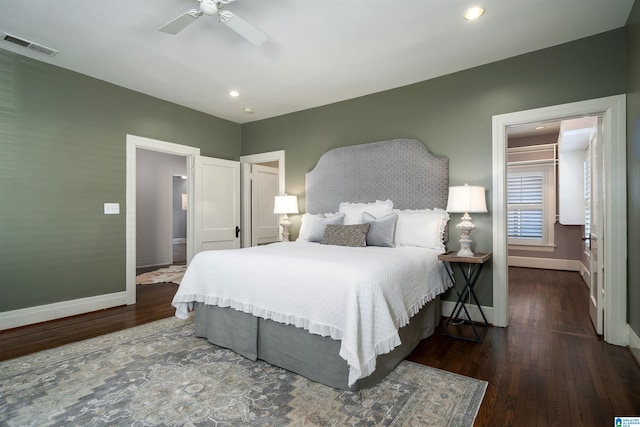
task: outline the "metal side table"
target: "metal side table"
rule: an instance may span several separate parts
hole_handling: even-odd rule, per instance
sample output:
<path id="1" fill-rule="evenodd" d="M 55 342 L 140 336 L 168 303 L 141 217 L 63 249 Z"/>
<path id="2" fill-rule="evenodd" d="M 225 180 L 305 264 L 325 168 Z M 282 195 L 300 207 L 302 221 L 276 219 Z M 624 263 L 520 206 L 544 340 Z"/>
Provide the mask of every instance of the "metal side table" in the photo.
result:
<path id="1" fill-rule="evenodd" d="M 492 253 L 477 253 L 470 257 L 460 257 L 454 252 L 450 252 L 438 255 L 438 259 L 444 262 L 448 273 L 454 284 L 454 288 L 458 298 L 455 306 L 443 329 L 443 335 L 468 341 L 480 343 L 486 334 L 489 324 L 477 298 L 474 291 L 475 285 L 482 270 L 483 265 L 492 257 Z M 475 322 L 471 320 L 471 317 L 464 301 L 469 295 L 472 298 L 480 313 L 484 322 Z M 455 280 L 452 264 L 457 264 L 465 280 L 465 284 L 462 291 L 458 291 Z M 469 325 L 473 334 L 472 337 L 450 333 L 448 329 L 462 325 Z M 461 315 L 463 311 L 467 318 L 462 320 Z"/>

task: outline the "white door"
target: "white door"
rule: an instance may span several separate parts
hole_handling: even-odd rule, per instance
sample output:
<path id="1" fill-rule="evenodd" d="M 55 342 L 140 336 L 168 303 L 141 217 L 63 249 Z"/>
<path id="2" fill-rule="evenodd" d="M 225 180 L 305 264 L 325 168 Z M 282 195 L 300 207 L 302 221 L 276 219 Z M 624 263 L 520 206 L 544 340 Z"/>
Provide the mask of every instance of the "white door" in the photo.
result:
<path id="1" fill-rule="evenodd" d="M 195 161 L 194 188 L 194 254 L 204 250 L 235 249 L 240 247 L 240 162 L 197 156 Z"/>
<path id="2" fill-rule="evenodd" d="M 598 120 L 598 129 L 590 141 L 588 164 L 585 170 L 590 177 L 590 189 L 587 185 L 590 202 L 590 227 L 585 246 L 590 259 L 590 284 L 589 307 L 590 316 L 597 334 L 603 335 L 604 311 L 604 259 L 601 242 L 604 241 L 604 213 L 605 200 L 603 176 L 604 163 L 602 145 L 602 120 L 601 116 Z"/>
<path id="3" fill-rule="evenodd" d="M 278 216 L 273 213 L 275 197 L 279 194 L 278 187 L 279 183 L 278 178 L 279 169 L 255 164 L 252 167 L 252 181 L 251 185 L 252 203 L 252 246 L 274 242 L 279 239 L 279 229 Z"/>

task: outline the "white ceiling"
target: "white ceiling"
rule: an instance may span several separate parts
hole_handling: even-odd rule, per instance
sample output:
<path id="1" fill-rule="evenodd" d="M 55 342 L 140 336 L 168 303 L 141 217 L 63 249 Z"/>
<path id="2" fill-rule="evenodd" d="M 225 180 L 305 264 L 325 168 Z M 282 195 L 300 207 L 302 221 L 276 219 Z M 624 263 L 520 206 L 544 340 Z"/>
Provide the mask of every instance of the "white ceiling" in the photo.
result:
<path id="1" fill-rule="evenodd" d="M 49 57 L 3 41 L 0 47 L 15 52 L 238 123 L 263 119 L 402 86 L 610 30 L 625 25 L 634 0 L 477 0 L 487 11 L 478 21 L 470 22 L 461 18 L 465 8 L 475 4 L 467 0 L 238 0 L 226 8 L 259 28 L 271 38 L 261 46 L 256 48 L 213 17 L 203 16 L 176 36 L 156 31 L 159 27 L 198 4 L 191 0 L 0 0 L 0 30 L 60 51 L 55 57 Z M 240 97 L 233 99 L 227 93 L 232 89 L 239 90 Z M 243 107 L 252 107 L 255 114 L 248 115 L 242 112 Z"/>

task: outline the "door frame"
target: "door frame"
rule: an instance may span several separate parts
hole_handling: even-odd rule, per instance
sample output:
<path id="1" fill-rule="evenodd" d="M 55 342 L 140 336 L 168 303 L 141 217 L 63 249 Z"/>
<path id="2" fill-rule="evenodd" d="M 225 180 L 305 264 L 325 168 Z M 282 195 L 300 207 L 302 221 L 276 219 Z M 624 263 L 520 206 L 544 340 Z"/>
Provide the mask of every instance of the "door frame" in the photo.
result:
<path id="1" fill-rule="evenodd" d="M 262 163 L 278 161 L 278 189 L 280 196 L 285 193 L 285 150 L 276 151 L 240 156 L 241 170 L 241 218 L 242 230 L 251 230 L 251 213 L 252 205 L 250 187 L 250 175 L 251 177 L 250 165 L 256 163 Z M 242 247 L 251 247 L 251 233 L 246 233 L 242 232 Z"/>
<path id="2" fill-rule="evenodd" d="M 546 107 L 492 116 L 493 213 L 493 289 L 494 325 L 504 327 L 508 326 L 508 281 L 506 215 L 507 127 L 509 126 L 541 121 L 550 121 L 587 115 L 603 115 L 604 130 L 603 153 L 604 151 L 605 209 L 607 219 L 604 226 L 604 237 L 602 241 L 605 287 L 604 340 L 609 343 L 624 346 L 628 345 L 627 322 L 627 249 L 626 136 L 626 95 L 619 95 Z"/>
<path id="3" fill-rule="evenodd" d="M 126 270 L 126 304 L 136 304 L 136 285 L 135 281 L 136 273 L 136 179 L 137 159 L 136 152 L 138 148 L 186 157 L 188 182 L 187 181 L 188 194 L 193 194 L 194 188 L 193 172 L 195 163 L 195 158 L 200 155 L 200 148 L 183 145 L 127 134 L 126 139 Z M 187 197 L 188 213 L 187 218 L 187 260 L 191 259 L 193 255 L 193 219 L 194 205 L 193 197 Z"/>

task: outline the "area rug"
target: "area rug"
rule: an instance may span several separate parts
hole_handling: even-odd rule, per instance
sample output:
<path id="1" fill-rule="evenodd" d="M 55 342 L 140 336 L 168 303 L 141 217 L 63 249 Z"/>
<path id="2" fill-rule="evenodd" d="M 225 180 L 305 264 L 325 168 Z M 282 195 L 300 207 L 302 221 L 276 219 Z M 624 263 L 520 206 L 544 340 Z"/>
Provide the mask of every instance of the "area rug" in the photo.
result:
<path id="1" fill-rule="evenodd" d="M 171 318 L 0 363 L 0 426 L 172 426 L 176 425 L 205 426 L 472 426 L 487 386 L 486 382 L 404 361 L 381 383 L 374 388 L 356 392 L 336 390 L 260 361 L 254 362 L 195 337 L 193 321 Z"/>
<path id="2" fill-rule="evenodd" d="M 173 283 L 180 284 L 183 276 L 186 270 L 186 266 L 182 265 L 173 265 L 166 268 L 162 268 L 157 270 L 141 274 L 136 276 L 136 285 L 162 283 Z"/>

